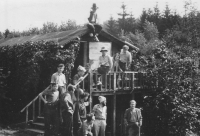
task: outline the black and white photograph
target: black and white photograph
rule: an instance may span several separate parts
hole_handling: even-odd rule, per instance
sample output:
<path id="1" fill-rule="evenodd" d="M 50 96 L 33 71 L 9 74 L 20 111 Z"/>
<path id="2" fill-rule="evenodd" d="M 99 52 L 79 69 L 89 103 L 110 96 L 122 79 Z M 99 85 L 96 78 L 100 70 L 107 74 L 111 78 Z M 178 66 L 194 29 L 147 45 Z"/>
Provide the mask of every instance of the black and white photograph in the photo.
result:
<path id="1" fill-rule="evenodd" d="M 200 0 L 0 0 L 0 136 L 200 136 Z"/>

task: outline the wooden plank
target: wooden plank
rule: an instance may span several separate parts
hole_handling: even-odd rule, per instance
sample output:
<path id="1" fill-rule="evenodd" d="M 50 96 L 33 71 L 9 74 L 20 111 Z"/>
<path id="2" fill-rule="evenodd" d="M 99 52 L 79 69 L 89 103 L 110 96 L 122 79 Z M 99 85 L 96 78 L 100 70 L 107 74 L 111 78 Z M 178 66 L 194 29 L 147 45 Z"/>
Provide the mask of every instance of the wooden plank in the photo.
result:
<path id="1" fill-rule="evenodd" d="M 116 75 L 118 73 L 114 73 L 114 76 L 113 81 L 114 79 L 113 84 L 113 89 L 116 90 L 116 84 L 117 86 L 116 82 L 117 84 L 116 80 L 117 82 Z"/>
<path id="2" fill-rule="evenodd" d="M 33 114 L 32 113 L 33 116 L 33 123 L 35 120 L 35 101 L 33 101 L 33 112 L 32 110 Z"/>
<path id="3" fill-rule="evenodd" d="M 28 122 L 28 106 L 26 109 L 26 125 Z"/>
<path id="4" fill-rule="evenodd" d="M 107 91 L 107 74 L 103 75 L 105 76 L 105 85 L 104 88 L 105 86 L 105 91 Z"/>
<path id="5" fill-rule="evenodd" d="M 39 96 L 39 105 L 38 109 L 39 107 L 39 111 L 38 115 L 41 116 L 41 98 Z"/>
<path id="6" fill-rule="evenodd" d="M 111 91 L 111 85 L 112 87 L 111 81 L 111 77 L 112 79 L 111 73 L 109 73 L 109 91 Z"/>
<path id="7" fill-rule="evenodd" d="M 92 111 L 93 101 L 93 94 L 92 96 L 93 91 L 92 87 L 93 83 L 93 73 L 92 72 L 90 73 L 89 74 L 90 79 L 88 83 L 89 83 L 89 87 L 90 99 L 91 99 L 90 102 L 91 102 L 90 105 L 90 111 Z"/>

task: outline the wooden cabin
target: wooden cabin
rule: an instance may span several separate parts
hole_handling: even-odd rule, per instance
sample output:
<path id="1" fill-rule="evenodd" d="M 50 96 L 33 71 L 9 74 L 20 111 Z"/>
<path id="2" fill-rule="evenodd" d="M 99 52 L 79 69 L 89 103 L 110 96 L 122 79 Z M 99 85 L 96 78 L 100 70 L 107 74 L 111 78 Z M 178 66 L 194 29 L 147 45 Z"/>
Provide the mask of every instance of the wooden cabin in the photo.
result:
<path id="1" fill-rule="evenodd" d="M 137 107 L 141 105 L 142 99 L 143 94 L 148 91 L 143 82 L 144 80 L 144 73 L 139 73 L 136 71 L 127 71 L 123 73 L 119 72 L 115 72 L 113 71 L 107 74 L 105 88 L 100 87 L 93 85 L 93 81 L 98 75 L 96 72 L 92 71 L 86 79 L 81 83 L 84 90 L 90 92 L 92 99 L 92 104 L 88 107 L 88 111 L 92 110 L 93 105 L 98 103 L 98 96 L 102 95 L 107 98 L 107 121 L 106 136 L 121 136 L 124 131 L 123 118 L 125 109 L 129 108 L 129 101 L 132 99 L 136 99 L 137 103 Z M 61 32 L 57 32 L 41 35 L 29 36 L 25 37 L 15 38 L 1 42 L 0 45 L 9 45 L 23 43 L 27 41 L 52 40 L 58 41 L 60 45 L 65 45 L 71 42 L 78 37 L 80 38 L 80 48 L 79 53 L 76 59 L 75 64 L 74 70 L 72 72 L 72 76 L 77 72 L 76 70 L 79 65 L 86 66 L 90 61 L 90 60 L 94 61 L 92 66 L 93 68 L 97 67 L 98 58 L 101 54 L 100 51 L 101 47 L 106 47 L 109 51 L 108 53 L 112 56 L 119 52 L 124 44 L 128 45 L 130 50 L 138 50 L 138 48 L 131 44 L 127 42 L 121 40 L 117 38 L 109 33 L 104 29 L 99 32 L 97 37 L 99 40 L 99 42 L 94 42 L 90 36 L 91 30 L 87 27 L 83 27 L 83 28 Z M 37 114 L 40 119 L 42 109 L 41 108 L 41 101 L 39 97 L 37 97 L 29 103 L 21 112 L 26 111 L 26 122 L 29 122 L 28 108 L 33 106 L 33 123 L 36 119 Z M 36 101 L 40 101 L 36 103 L 38 103 L 39 113 L 35 113 L 35 107 Z M 126 80 L 122 80 L 122 76 L 126 76 Z"/>

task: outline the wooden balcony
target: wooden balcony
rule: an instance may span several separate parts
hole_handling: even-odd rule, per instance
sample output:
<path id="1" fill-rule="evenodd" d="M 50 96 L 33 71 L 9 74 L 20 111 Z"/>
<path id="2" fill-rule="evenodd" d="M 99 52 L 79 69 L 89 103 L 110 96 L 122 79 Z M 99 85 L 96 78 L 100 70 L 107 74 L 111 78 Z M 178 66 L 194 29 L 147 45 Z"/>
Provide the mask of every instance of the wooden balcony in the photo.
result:
<path id="1" fill-rule="evenodd" d="M 147 90 L 147 88 L 145 85 L 145 74 L 147 73 L 128 71 L 125 72 L 111 72 L 107 74 L 105 75 L 107 76 L 103 76 L 97 73 L 90 73 L 90 75 L 80 84 L 82 84 L 81 87 L 85 90 L 91 91 L 90 92 L 92 96 L 107 95 L 111 95 L 118 94 L 116 95 L 123 94 L 136 93 Z M 97 85 L 97 82 L 100 78 L 102 85 Z"/>

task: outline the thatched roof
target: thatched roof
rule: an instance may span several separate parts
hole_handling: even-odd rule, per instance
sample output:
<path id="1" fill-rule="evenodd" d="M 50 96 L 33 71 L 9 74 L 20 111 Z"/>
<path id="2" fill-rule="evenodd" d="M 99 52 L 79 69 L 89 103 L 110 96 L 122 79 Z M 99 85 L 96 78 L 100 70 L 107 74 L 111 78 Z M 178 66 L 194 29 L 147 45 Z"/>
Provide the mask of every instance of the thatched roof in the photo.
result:
<path id="1" fill-rule="evenodd" d="M 10 45 L 11 46 L 15 44 L 19 44 L 24 43 L 28 41 L 33 41 L 48 40 L 46 41 L 51 40 L 59 42 L 59 44 L 63 45 L 64 44 L 68 43 L 78 37 L 80 37 L 84 35 L 90 31 L 87 27 L 83 27 L 78 29 L 65 31 L 61 32 L 54 32 L 45 34 L 35 35 L 21 37 L 13 38 L 9 39 L 11 38 L 1 39 L 0 42 L 0 46 Z M 125 44 L 136 50 L 138 50 L 139 49 L 135 46 L 131 44 L 124 41 L 122 41 L 116 37 L 112 35 L 105 30 L 103 29 L 100 33 L 100 35 L 104 35 L 103 36 L 108 38 L 112 41 L 115 41 L 121 44 Z"/>

